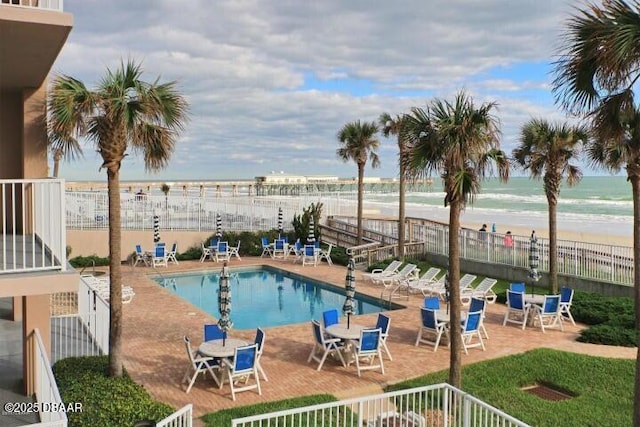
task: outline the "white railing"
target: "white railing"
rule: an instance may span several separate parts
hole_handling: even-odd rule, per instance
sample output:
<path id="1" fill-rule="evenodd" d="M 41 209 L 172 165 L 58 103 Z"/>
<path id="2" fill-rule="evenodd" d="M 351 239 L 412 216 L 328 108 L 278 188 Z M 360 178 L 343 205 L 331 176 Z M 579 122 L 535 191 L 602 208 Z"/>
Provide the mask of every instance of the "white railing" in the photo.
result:
<path id="1" fill-rule="evenodd" d="M 92 290 L 82 277 L 81 277 L 77 297 L 77 312 L 64 315 L 55 315 L 51 317 L 52 341 L 52 358 L 54 362 L 68 357 L 104 355 L 109 353 L 109 304 L 101 298 L 99 294 Z M 52 303 L 61 299 L 52 297 Z"/>
<path id="2" fill-rule="evenodd" d="M 308 194 L 293 198 L 289 197 L 227 196 L 218 198 L 210 197 L 147 195 L 142 196 L 124 192 L 121 196 L 121 221 L 123 230 L 153 230 L 153 216 L 158 214 L 161 230 L 208 231 L 216 229 L 216 215 L 221 214 L 224 231 L 257 231 L 277 228 L 278 208 L 282 208 L 285 221 L 285 229 L 292 229 L 291 222 L 294 215 L 301 215 L 303 210 L 313 203 L 321 202 L 323 206 L 322 212 L 323 216 L 353 214 L 355 210 L 354 198 L 352 194 L 336 193 L 317 195 Z M 66 192 L 66 221 L 68 229 L 85 230 L 108 229 L 108 201 L 107 194 L 103 192 Z"/>
<path id="3" fill-rule="evenodd" d="M 164 419 L 156 423 L 156 427 L 192 427 L 193 411 L 192 404 L 188 404 Z"/>
<path id="4" fill-rule="evenodd" d="M 232 427 L 287 426 L 365 426 L 370 427 L 397 426 L 415 427 L 434 426 L 456 426 L 460 427 L 475 426 L 498 426 L 502 427 L 527 426 L 527 424 L 472 396 L 448 384 L 433 385 L 322 404 L 237 419 L 232 421 Z"/>
<path id="5" fill-rule="evenodd" d="M 55 270 L 66 271 L 66 240 L 64 180 L 51 180 L 47 179 L 29 180 L 0 180 L 0 274 L 32 271 Z"/>
<path id="6" fill-rule="evenodd" d="M 45 405 L 38 406 L 45 410 L 39 413 L 40 420 L 43 422 L 57 422 L 60 424 L 52 424 L 66 427 L 67 423 L 67 419 L 65 411 L 55 410 L 63 405 L 53 373 L 51 369 L 51 365 L 49 360 L 38 329 L 36 328 L 33 333 L 34 345 L 35 382 L 35 395 L 37 403 L 49 403 L 49 411 Z"/>
<path id="7" fill-rule="evenodd" d="M 0 6 L 13 6 L 35 8 L 41 9 L 54 10 L 62 12 L 63 10 L 63 0 L 0 0 Z"/>
<path id="8" fill-rule="evenodd" d="M 633 248 L 621 246 L 566 240 L 558 240 L 558 274 L 614 283 L 629 286 L 633 286 Z M 504 234 L 483 232 L 467 229 L 460 229 L 460 254 L 462 258 L 478 261 L 509 265 L 529 269 L 529 256 L 530 237 L 512 235 L 512 246 L 505 245 Z M 448 255 L 448 240 L 449 230 L 447 224 L 416 218 L 408 218 L 410 226 L 408 234 L 413 242 L 421 242 L 424 246 L 423 252 Z M 377 233 L 382 234 L 391 230 L 397 230 L 396 221 L 387 220 L 365 219 L 363 226 L 370 237 Z M 539 271 L 549 271 L 549 239 L 538 237 L 539 263 Z M 329 224 L 335 228 L 337 222 L 352 227 L 357 219 L 349 217 L 333 217 Z M 397 239 L 397 233 L 387 237 Z"/>

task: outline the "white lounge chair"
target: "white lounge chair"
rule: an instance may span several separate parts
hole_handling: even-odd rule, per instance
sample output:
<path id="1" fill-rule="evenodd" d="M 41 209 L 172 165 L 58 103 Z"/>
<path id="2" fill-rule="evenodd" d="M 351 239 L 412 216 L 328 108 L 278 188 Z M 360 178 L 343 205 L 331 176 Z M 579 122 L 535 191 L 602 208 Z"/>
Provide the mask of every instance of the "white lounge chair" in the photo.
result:
<path id="1" fill-rule="evenodd" d="M 497 296 L 492 290 L 492 288 L 497 282 L 497 280 L 492 278 L 485 278 L 474 288 L 470 288 L 464 289 L 461 293 L 461 300 L 463 305 L 469 304 L 472 297 L 483 299 L 490 303 L 495 303 Z"/>
<path id="2" fill-rule="evenodd" d="M 395 284 L 400 284 L 400 282 L 405 281 L 405 282 L 417 277 L 417 274 L 419 274 L 419 270 L 415 264 L 408 263 L 396 274 L 376 279 L 376 283 L 380 283 L 386 288 L 388 288 Z"/>
<path id="3" fill-rule="evenodd" d="M 375 283 L 378 278 L 390 276 L 397 274 L 402 264 L 402 261 L 394 260 L 384 269 L 375 269 L 368 273 L 362 275 L 370 280 Z"/>
<path id="4" fill-rule="evenodd" d="M 470 286 L 476 278 L 477 276 L 469 274 L 465 274 L 460 280 L 459 285 L 461 295 L 468 290 L 471 289 Z M 437 289 L 432 290 L 431 294 L 436 295 L 442 300 L 444 301 L 446 296 L 446 289 L 444 285 L 444 281 L 443 280 Z M 445 277 L 446 280 L 446 274 Z"/>
<path id="5" fill-rule="evenodd" d="M 411 292 L 422 291 L 425 297 L 429 294 L 423 291 L 438 281 L 434 278 L 441 272 L 441 269 L 435 267 L 431 267 L 421 276 L 417 279 L 413 280 L 408 280 L 407 284 Z"/>

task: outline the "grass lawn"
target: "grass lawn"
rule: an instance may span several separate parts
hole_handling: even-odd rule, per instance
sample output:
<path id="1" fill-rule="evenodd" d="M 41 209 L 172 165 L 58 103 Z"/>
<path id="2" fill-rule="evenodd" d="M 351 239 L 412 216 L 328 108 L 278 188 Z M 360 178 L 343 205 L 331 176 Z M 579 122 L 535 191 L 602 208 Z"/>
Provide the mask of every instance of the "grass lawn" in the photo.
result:
<path id="1" fill-rule="evenodd" d="M 526 353 L 468 365 L 463 368 L 463 390 L 480 399 L 533 426 L 568 426 L 584 427 L 591 426 L 632 426 L 634 360 L 609 359 L 545 349 L 537 349 Z M 328 402 L 336 399 L 329 395 L 315 395 L 300 398 L 234 408 L 205 415 L 203 419 L 208 427 L 227 426 L 235 418 Z M 445 370 L 389 386 L 385 391 L 392 391 L 446 382 L 449 370 Z M 575 397 L 562 401 L 547 401 L 521 390 L 521 388 L 536 384 L 549 385 Z"/>
<path id="2" fill-rule="evenodd" d="M 525 353 L 469 365 L 463 368 L 462 389 L 480 399 L 531 425 L 538 426 L 632 426 L 634 366 L 635 361 L 603 358 L 545 349 L 537 349 Z M 567 400 L 554 402 L 543 400 L 520 389 L 535 384 L 551 385 L 575 397 Z M 437 383 L 446 382 L 448 370 L 435 373 L 390 386 L 386 391 L 391 391 Z"/>

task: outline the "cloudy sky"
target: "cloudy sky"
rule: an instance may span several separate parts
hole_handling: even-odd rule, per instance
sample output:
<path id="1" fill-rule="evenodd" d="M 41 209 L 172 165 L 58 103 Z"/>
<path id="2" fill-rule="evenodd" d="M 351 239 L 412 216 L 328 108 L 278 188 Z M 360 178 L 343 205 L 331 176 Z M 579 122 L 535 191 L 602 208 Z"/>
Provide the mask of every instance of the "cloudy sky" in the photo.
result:
<path id="1" fill-rule="evenodd" d="M 356 164 L 343 162 L 336 157 L 337 132 L 346 122 L 376 120 L 381 113 L 400 114 L 415 106 L 425 106 L 432 98 L 452 99 L 456 92 L 465 89 L 477 103 L 496 101 L 503 135 L 502 148 L 510 152 L 516 145 L 520 126 L 533 116 L 562 121 L 566 117 L 554 104 L 550 89 L 552 64 L 558 51 L 560 36 L 574 5 L 585 5 L 581 0 L 325 0 L 185 0 L 65 0 L 65 11 L 74 14 L 74 29 L 52 70 L 79 78 L 92 88 L 106 70 L 129 58 L 142 63 L 145 80 L 175 80 L 190 104 L 190 121 L 181 136 L 169 167 L 156 175 L 145 173 L 142 159 L 128 155 L 122 166 L 122 179 L 184 180 L 249 178 L 280 170 L 290 174 L 356 176 Z M 61 177 L 71 180 L 105 180 L 106 173 L 97 171 L 101 161 L 92 146 L 86 144 L 84 160 L 61 164 Z M 397 177 L 397 141 L 380 136 L 381 168 L 367 171 L 368 176 Z"/>

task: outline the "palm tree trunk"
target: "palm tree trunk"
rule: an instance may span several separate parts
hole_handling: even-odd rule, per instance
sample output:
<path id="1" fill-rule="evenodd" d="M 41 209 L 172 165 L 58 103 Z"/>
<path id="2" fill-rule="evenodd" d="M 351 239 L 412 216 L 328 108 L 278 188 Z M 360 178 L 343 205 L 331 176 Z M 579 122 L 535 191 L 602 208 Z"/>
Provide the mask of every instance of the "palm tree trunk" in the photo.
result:
<path id="1" fill-rule="evenodd" d="M 109 225 L 110 281 L 110 320 L 109 343 L 109 368 L 110 376 L 115 377 L 121 377 L 123 374 L 122 351 L 122 305 L 121 260 L 121 227 L 120 204 L 119 175 L 119 171 L 117 167 L 107 168 L 108 184 Z"/>
<path id="2" fill-rule="evenodd" d="M 461 202 L 458 200 L 453 200 L 450 205 L 449 232 L 449 269 L 448 269 L 450 293 L 450 339 L 451 343 L 450 356 L 449 384 L 460 389 L 461 386 L 462 354 L 462 340 L 460 332 L 461 318 L 460 279 L 460 256 L 459 239 Z"/>
<path id="3" fill-rule="evenodd" d="M 636 359 L 634 404 L 633 419 L 633 426 L 640 427 L 640 332 L 640 174 L 629 174 L 629 179 L 632 185 L 633 203 L 633 242 L 634 264 L 634 282 L 635 314 L 636 344 L 638 349 Z"/>
<path id="4" fill-rule="evenodd" d="M 62 156 L 62 151 L 59 149 L 54 152 L 53 160 L 54 162 L 53 174 L 53 178 L 58 178 L 59 174 L 59 166 Z"/>
<path id="5" fill-rule="evenodd" d="M 357 213 L 357 245 L 361 245 L 363 242 L 363 202 L 364 184 L 363 180 L 364 176 L 364 163 L 358 163 L 358 190 Z"/>
<path id="6" fill-rule="evenodd" d="M 399 175 L 399 207 L 398 230 L 398 252 L 400 260 L 404 260 L 405 254 L 404 246 L 405 246 L 405 173 L 405 169 L 403 159 L 403 144 L 400 144 L 400 152 Z"/>
<path id="7" fill-rule="evenodd" d="M 552 294 L 558 294 L 558 278 L 557 255 L 557 202 L 555 198 L 548 198 L 548 211 L 549 233 L 549 283 Z"/>

